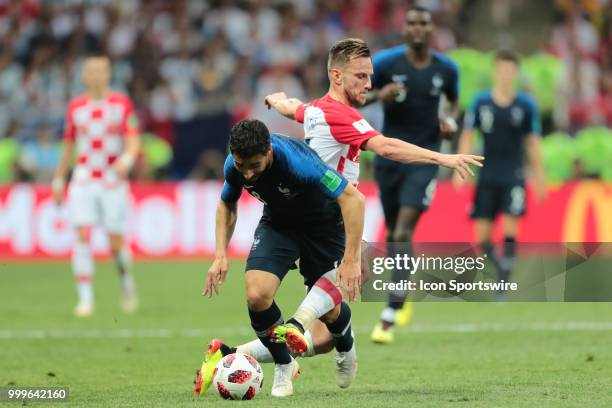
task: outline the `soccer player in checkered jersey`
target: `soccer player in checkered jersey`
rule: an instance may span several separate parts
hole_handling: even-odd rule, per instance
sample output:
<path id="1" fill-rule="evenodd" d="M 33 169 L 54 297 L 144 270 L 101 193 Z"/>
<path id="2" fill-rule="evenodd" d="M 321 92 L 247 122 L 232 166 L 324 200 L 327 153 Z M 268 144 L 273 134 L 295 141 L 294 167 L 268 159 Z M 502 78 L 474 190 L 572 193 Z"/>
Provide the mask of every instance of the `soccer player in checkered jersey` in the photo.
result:
<path id="1" fill-rule="evenodd" d="M 282 92 L 267 96 L 265 102 L 284 116 L 304 124 L 305 140 L 329 166 L 335 168 L 354 184 L 358 183 L 360 150 L 369 150 L 384 158 L 401 163 L 418 163 L 439 165 L 454 169 L 462 178 L 474 174 L 468 165 L 482 166 L 483 157 L 463 154 L 457 155 L 444 154 L 415 145 L 393 137 L 387 137 L 371 127 L 356 108 L 366 104 L 366 97 L 372 88 L 373 65 L 369 48 L 363 40 L 349 38 L 336 43 L 330 51 L 328 59 L 328 72 L 330 87 L 326 95 L 307 104 L 293 98 L 289 98 Z M 300 338 L 298 331 L 313 325 L 312 333 L 325 331 L 314 319 L 330 306 L 321 307 L 326 303 L 331 303 L 322 293 L 317 299 L 317 292 L 311 291 L 288 324 L 294 323 L 298 330 L 290 329 L 286 336 L 290 347 L 294 341 L 298 348 L 304 349 L 306 341 Z M 326 339 L 325 335 L 313 334 L 316 344 L 320 343 L 316 338 Z M 321 288 L 330 288 L 334 285 L 320 285 Z"/>
<path id="2" fill-rule="evenodd" d="M 283 115 L 304 124 L 305 140 L 316 152 L 326 164 L 344 176 L 351 183 L 356 185 L 359 177 L 359 156 L 361 150 L 370 150 L 386 158 L 404 163 L 427 163 L 441 165 L 455 170 L 463 177 L 474 174 L 468 165 L 482 166 L 483 157 L 466 154 L 450 155 L 422 148 L 399 139 L 386 137 L 371 127 L 356 108 L 365 104 L 366 96 L 371 89 L 372 63 L 368 46 L 362 39 L 346 39 L 338 42 L 331 48 L 328 59 L 328 72 L 330 87 L 326 95 L 307 104 L 295 98 L 289 98 L 282 92 L 268 95 L 265 100 L 266 104 Z M 285 342 L 295 355 L 308 356 L 330 352 L 337 342 L 320 319 L 340 304 L 343 297 L 338 287 L 342 271 L 338 269 L 332 269 L 322 276 L 314 285 L 291 319 L 275 328 L 272 335 L 274 341 Z M 357 372 L 356 352 L 354 348 L 346 352 L 337 351 L 335 358 L 337 385 L 343 388 L 350 386 Z M 210 344 L 201 372 L 210 372 L 223 353 L 236 351 L 214 338 Z M 258 339 L 237 347 L 237 351 L 251 355 L 261 362 L 271 361 L 271 354 Z M 206 382 L 202 390 L 210 383 Z"/>
<path id="3" fill-rule="evenodd" d="M 63 198 L 66 177 L 75 146 L 77 159 L 68 188 L 68 200 L 71 218 L 77 232 L 72 255 L 72 265 L 78 293 L 78 303 L 74 311 L 76 316 L 83 317 L 90 316 L 94 311 L 94 300 L 92 284 L 94 272 L 94 264 L 89 239 L 92 225 L 103 225 L 108 235 L 110 248 L 120 274 L 121 290 L 121 306 L 127 314 L 137 310 L 138 302 L 131 267 L 131 254 L 124 237 L 129 195 L 128 174 L 138 154 L 140 146 L 138 125 L 130 98 L 109 88 L 111 66 L 106 56 L 90 56 L 84 62 L 82 78 L 86 88 L 85 93 L 72 99 L 68 105 L 66 117 L 63 155 L 52 183 L 54 200 L 59 204 Z"/>

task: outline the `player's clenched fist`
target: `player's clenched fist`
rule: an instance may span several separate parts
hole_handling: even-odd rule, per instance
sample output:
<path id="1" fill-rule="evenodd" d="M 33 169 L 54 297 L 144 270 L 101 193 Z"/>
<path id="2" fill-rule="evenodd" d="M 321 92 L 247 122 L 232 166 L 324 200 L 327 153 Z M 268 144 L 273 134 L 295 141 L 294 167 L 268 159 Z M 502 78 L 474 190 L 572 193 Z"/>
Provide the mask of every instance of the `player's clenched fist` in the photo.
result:
<path id="1" fill-rule="evenodd" d="M 228 261 L 226 257 L 217 257 L 211 266 L 208 271 L 204 289 L 202 295 L 205 296 L 212 297 L 214 291 L 218 295 L 220 292 L 220 286 L 224 283 L 229 267 Z"/>
<path id="2" fill-rule="evenodd" d="M 267 106 L 269 110 L 270 108 L 275 107 L 276 103 L 287 99 L 287 95 L 283 92 L 278 92 L 266 96 L 265 99 L 266 106 Z"/>

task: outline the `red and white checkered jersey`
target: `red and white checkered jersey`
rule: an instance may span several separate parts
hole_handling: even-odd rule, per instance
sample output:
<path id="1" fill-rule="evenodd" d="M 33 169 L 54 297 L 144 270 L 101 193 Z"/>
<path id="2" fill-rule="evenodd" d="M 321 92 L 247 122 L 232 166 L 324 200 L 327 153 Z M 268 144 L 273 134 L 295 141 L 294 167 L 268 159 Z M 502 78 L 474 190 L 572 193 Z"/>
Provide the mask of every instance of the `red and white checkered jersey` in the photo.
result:
<path id="1" fill-rule="evenodd" d="M 370 125 L 357 110 L 334 99 L 328 93 L 326 95 L 307 104 L 303 104 L 298 107 L 295 116 L 297 121 L 304 124 L 305 140 L 317 153 L 326 164 L 345 176 L 353 184 L 357 185 L 359 177 L 359 166 L 360 152 L 363 144 L 372 137 L 381 134 L 370 126 Z"/>
<path id="2" fill-rule="evenodd" d="M 138 122 L 133 111 L 133 105 L 129 97 L 123 94 L 111 91 L 104 99 L 94 100 L 85 95 L 79 96 L 72 99 L 69 104 L 67 110 L 65 132 L 64 136 L 66 140 L 74 141 L 76 145 L 77 161 L 73 174 L 72 181 L 77 183 L 90 182 L 99 182 L 110 185 L 115 184 L 121 181 L 112 166 L 124 149 L 124 137 L 139 137 Z"/>

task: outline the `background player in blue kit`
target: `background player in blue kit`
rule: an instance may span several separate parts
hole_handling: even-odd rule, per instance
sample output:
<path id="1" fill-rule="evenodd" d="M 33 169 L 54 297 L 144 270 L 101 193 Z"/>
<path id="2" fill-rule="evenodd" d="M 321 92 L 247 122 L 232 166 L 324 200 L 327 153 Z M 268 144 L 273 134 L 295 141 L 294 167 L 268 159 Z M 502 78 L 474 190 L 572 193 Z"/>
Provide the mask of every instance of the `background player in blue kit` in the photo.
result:
<path id="1" fill-rule="evenodd" d="M 503 50 L 496 53 L 493 74 L 493 89 L 476 95 L 464 121 L 464 128 L 459 143 L 459 152 L 471 152 L 473 131 L 478 130 L 483 136 L 487 164 L 479 173 L 471 216 L 476 222 L 477 239 L 496 265 L 500 278 L 508 282 L 515 254 L 515 246 L 519 217 L 525 214 L 526 202 L 524 162 L 523 158 L 526 147 L 528 160 L 531 167 L 533 183 L 538 200 L 543 200 L 546 194 L 545 179 L 540 143 L 541 124 L 538 109 L 533 99 L 528 95 L 516 92 L 516 82 L 519 72 L 519 58 L 513 51 Z M 498 213 L 503 213 L 504 250 L 501 258 L 495 255 L 491 244 L 492 238 L 493 221 Z M 454 185 L 459 188 L 464 182 L 458 177 L 453 178 Z"/>
<path id="2" fill-rule="evenodd" d="M 371 85 L 377 90 L 372 93 L 371 101 L 376 99 L 383 102 L 384 116 L 383 134 L 400 139 L 431 150 L 440 150 L 440 136 L 451 137 L 456 130 L 456 123 L 454 119 L 458 111 L 458 66 L 446 57 L 432 50 L 430 46 L 431 35 L 434 28 L 430 11 L 421 7 L 414 7 L 407 12 L 404 30 L 407 44 L 384 50 L 373 56 L 374 73 Z M 436 186 L 437 167 L 433 165 L 410 165 L 402 164 L 377 156 L 375 163 L 375 178 L 379 188 L 387 230 L 387 242 L 411 242 L 418 220 L 430 205 Z M 387 306 L 382 312 L 380 321 L 375 327 L 371 335 L 373 341 L 379 343 L 389 343 L 393 341 L 392 327 L 396 322 L 407 323 L 411 313 L 410 303 L 405 304 L 404 310 L 400 311 L 405 302 L 406 292 L 390 293 Z M 442 95 L 451 103 L 450 116 L 439 115 Z M 393 280 L 409 279 L 406 273 L 393 270 Z"/>
<path id="3" fill-rule="evenodd" d="M 290 355 L 286 344 L 270 342 L 271 329 L 283 322 L 281 311 L 273 300 L 281 281 L 297 260 L 306 285 L 311 288 L 320 277 L 337 267 L 337 278 L 351 302 L 360 291 L 360 249 L 364 218 L 364 196 L 337 172 L 327 167 L 312 149 L 302 142 L 280 135 L 270 134 L 265 125 L 258 120 L 243 120 L 233 127 L 230 133 L 229 148 L 231 153 L 224 164 L 225 182 L 216 216 L 216 257 L 207 274 L 204 295 L 218 293 L 228 271 L 227 248 L 237 217 L 237 203 L 243 188 L 264 203 L 264 208 L 247 261 L 245 278 L 248 308 L 251 324 L 259 339 L 269 350 L 276 365 L 272 391 L 272 396 L 283 397 L 293 394 L 292 380 L 299 372 L 299 365 Z M 350 326 L 351 312 L 347 303 L 339 302 L 335 308 L 321 317 L 334 338 L 337 353 L 341 354 L 341 374 L 346 377 L 344 384 L 349 385 L 356 373 L 356 356 L 354 340 Z M 204 388 L 209 387 L 215 361 L 207 359 L 198 379 Z M 213 354 L 220 356 L 214 349 Z"/>

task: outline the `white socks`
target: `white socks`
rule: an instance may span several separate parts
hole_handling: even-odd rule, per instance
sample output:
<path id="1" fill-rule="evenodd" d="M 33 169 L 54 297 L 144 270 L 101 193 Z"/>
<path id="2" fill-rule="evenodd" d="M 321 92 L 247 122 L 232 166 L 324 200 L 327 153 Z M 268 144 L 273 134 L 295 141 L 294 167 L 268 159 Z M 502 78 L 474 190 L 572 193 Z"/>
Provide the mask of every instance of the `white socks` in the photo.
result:
<path id="1" fill-rule="evenodd" d="M 237 347 L 237 352 L 249 355 L 256 359 L 259 363 L 270 363 L 274 362 L 272 355 L 259 339 L 256 339 L 252 341 L 244 344 Z M 291 354 L 295 357 L 299 356 L 304 357 L 311 357 L 315 355 L 314 345 L 313 342 L 312 337 L 309 331 L 306 331 L 304 334 L 308 342 L 308 350 L 304 353 L 297 355 Z"/>
<path id="2" fill-rule="evenodd" d="M 91 251 L 87 243 L 77 240 L 74 245 L 72 256 L 72 266 L 77 288 L 78 298 L 78 304 L 83 305 L 92 306 L 94 301 L 93 296 L 93 284 L 94 266 Z"/>
<path id="3" fill-rule="evenodd" d="M 72 267 L 77 287 L 78 303 L 81 306 L 89 306 L 93 307 L 94 301 L 93 288 L 94 262 L 91 250 L 88 243 L 77 240 L 74 244 L 72 256 Z M 131 272 L 132 266 L 132 260 L 130 248 L 125 247 L 113 255 L 116 265 L 120 273 L 120 282 L 122 290 L 128 293 L 135 293 L 135 286 L 133 276 Z"/>
<path id="4" fill-rule="evenodd" d="M 380 319 L 383 321 L 393 324 L 395 321 L 395 316 L 396 310 L 390 307 L 386 307 L 381 313 Z"/>

